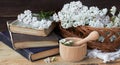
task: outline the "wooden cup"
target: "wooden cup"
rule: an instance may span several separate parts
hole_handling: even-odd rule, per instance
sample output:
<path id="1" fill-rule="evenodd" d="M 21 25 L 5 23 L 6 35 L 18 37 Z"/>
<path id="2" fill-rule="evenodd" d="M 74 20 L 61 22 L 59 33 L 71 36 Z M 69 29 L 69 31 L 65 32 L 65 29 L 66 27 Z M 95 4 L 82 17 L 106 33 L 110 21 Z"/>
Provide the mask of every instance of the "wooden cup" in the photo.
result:
<path id="1" fill-rule="evenodd" d="M 60 49 L 59 47 L 60 51 L 60 55 L 63 60 L 72 62 L 76 62 L 81 60 L 84 59 L 85 55 L 86 57 L 87 49 L 87 44 L 83 44 L 79 46 L 65 46 L 65 45 L 60 43 L 59 46 L 60 44 Z M 77 37 L 76 40 L 78 39 Z M 74 39 L 75 39 L 75 38 L 74 37 Z"/>

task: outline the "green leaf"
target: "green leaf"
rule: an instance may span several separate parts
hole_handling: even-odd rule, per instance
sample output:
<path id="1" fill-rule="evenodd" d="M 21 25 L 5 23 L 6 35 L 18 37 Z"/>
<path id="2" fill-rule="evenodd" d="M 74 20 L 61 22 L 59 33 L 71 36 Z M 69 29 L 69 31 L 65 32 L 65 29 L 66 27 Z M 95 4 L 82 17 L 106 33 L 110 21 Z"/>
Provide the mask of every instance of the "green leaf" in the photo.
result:
<path id="1" fill-rule="evenodd" d="M 54 11 L 50 11 L 46 12 L 40 11 L 39 15 L 40 19 L 47 19 L 51 16 L 53 15 Z"/>

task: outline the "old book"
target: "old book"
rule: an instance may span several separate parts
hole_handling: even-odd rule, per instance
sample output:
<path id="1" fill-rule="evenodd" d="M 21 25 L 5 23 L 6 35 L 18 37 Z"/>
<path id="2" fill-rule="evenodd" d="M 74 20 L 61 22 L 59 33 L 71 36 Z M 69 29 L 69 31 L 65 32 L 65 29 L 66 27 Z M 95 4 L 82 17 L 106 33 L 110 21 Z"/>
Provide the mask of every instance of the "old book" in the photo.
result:
<path id="1" fill-rule="evenodd" d="M 50 27 L 47 29 L 38 30 L 37 28 L 37 30 L 35 29 L 30 28 L 26 27 L 19 26 L 16 24 L 22 24 L 17 21 L 19 20 L 15 20 L 13 21 L 11 23 L 11 20 L 8 24 L 9 28 L 11 32 L 16 33 L 25 34 L 29 35 L 42 36 L 48 36 L 50 33 L 50 31 L 51 33 L 54 28 L 55 26 L 55 23 L 52 23 Z"/>
<path id="2" fill-rule="evenodd" d="M 59 52 L 58 46 L 42 47 L 35 48 L 31 48 L 21 49 L 16 50 L 13 48 L 12 43 L 10 39 L 10 36 L 8 31 L 4 31 L 6 32 L 0 32 L 0 41 L 1 41 L 7 45 L 20 54 L 26 58 L 31 61 L 39 60 L 40 59 L 45 58 L 49 56 L 57 55 Z"/>
<path id="3" fill-rule="evenodd" d="M 13 47 L 16 49 L 28 48 L 39 47 L 45 47 L 54 46 L 58 46 L 58 39 L 57 35 L 53 32 L 49 35 L 45 37 L 39 36 L 28 35 L 15 33 L 10 32 L 11 39 Z"/>
<path id="4" fill-rule="evenodd" d="M 43 37 L 45 36 L 39 36 L 29 35 L 17 33 L 12 32 L 10 29 L 8 22 L 7 21 L 8 30 L 10 34 L 11 39 L 13 47 L 16 49 L 29 48 L 38 47 L 42 47 L 53 46 L 57 46 L 58 44 L 58 39 L 59 41 L 58 36 L 58 35 L 53 32 L 52 32 L 47 36 Z"/>

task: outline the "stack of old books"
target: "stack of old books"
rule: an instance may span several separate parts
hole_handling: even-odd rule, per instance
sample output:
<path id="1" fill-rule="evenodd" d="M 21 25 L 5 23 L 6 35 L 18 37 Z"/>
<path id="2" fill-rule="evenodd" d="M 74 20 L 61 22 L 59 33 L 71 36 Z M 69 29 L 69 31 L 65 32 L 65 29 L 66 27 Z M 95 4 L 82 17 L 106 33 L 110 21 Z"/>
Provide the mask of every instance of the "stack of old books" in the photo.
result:
<path id="1" fill-rule="evenodd" d="M 58 44 L 59 37 L 58 36 L 53 30 L 55 26 L 54 22 L 51 21 L 53 20 L 44 19 L 40 18 L 42 19 L 37 18 L 40 16 L 38 15 L 33 15 L 30 10 L 25 10 L 23 14 L 18 15 L 18 19 L 14 21 L 11 21 L 7 22 L 8 30 L 7 32 L 0 33 L 0 37 L 2 37 L 1 40 L 10 47 L 14 49 L 13 50 L 17 51 L 19 53 L 28 59 L 32 61 L 48 57 L 48 56 L 52 56 L 57 54 L 59 53 Z M 42 24 L 40 23 L 43 22 Z M 49 23 L 46 23 L 47 22 Z"/>

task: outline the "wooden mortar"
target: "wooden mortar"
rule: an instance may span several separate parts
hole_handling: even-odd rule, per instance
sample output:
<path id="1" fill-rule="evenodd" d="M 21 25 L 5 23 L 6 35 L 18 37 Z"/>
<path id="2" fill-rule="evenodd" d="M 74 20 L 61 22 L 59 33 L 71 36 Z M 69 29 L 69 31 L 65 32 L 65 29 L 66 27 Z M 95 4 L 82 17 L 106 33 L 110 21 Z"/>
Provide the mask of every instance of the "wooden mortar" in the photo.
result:
<path id="1" fill-rule="evenodd" d="M 60 48 L 60 55 L 63 60 L 67 61 L 76 62 L 81 60 L 84 59 L 85 55 L 86 57 L 87 49 L 87 44 L 86 43 L 79 46 L 65 46 L 65 45 L 60 43 L 59 46 L 60 46 L 59 50 Z M 70 37 L 66 39 L 71 39 L 76 41 L 79 40 L 80 40 L 80 38 Z"/>
<path id="2" fill-rule="evenodd" d="M 99 38 L 99 33 L 96 31 L 94 31 L 90 33 L 87 37 L 83 39 L 74 37 L 69 37 L 64 39 L 68 40 L 72 40 L 74 42 L 73 45 L 74 46 L 65 46 L 65 45 L 60 43 L 60 49 L 59 47 L 60 51 L 60 56 L 61 56 L 63 60 L 68 61 L 72 61 L 73 62 L 82 60 L 86 55 L 87 51 L 87 44 L 85 44 L 89 41 L 96 40 Z"/>

